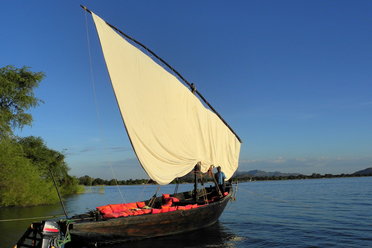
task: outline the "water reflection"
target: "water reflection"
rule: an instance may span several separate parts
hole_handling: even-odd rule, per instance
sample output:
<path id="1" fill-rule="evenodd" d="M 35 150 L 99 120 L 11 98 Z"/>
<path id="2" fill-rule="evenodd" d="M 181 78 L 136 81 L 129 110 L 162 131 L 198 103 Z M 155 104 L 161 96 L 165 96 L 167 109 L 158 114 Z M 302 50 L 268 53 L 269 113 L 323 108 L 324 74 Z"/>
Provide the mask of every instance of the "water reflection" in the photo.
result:
<path id="1" fill-rule="evenodd" d="M 180 235 L 152 239 L 110 246 L 111 248 L 124 247 L 247 247 L 371 247 L 372 235 L 372 220 L 370 212 L 372 205 L 372 177 L 354 178 L 311 180 L 271 181 L 239 184 L 239 191 L 237 201 L 228 206 L 220 218 L 220 222 L 206 229 Z M 71 196 L 64 201 L 69 215 L 80 213 L 98 206 L 122 201 L 117 187 L 106 187 L 103 189 L 93 188 L 85 194 Z M 59 214 L 63 213 L 60 204 L 50 206 L 40 206 L 32 208 L 0 208 L 0 219 L 23 218 Z M 11 247 L 20 237 L 32 221 L 27 220 L 18 222 L 0 222 L 0 248 Z M 128 203 L 152 197 L 158 186 L 121 186 L 120 188 Z M 173 193 L 174 185 L 164 186 L 164 193 Z M 179 191 L 187 191 L 192 189 L 192 185 L 180 185 Z"/>
<path id="2" fill-rule="evenodd" d="M 45 219 L 44 215 L 45 216 L 52 216 L 59 215 L 63 214 L 63 213 L 59 204 L 54 204 L 54 205 L 31 207 L 24 207 L 2 208 L 0 210 L 0 220 L 10 220 L 8 221 L 0 221 L 0 229 L 1 233 L 0 238 L 0 247 L 12 247 L 26 230 L 32 222 L 36 222 Z M 42 217 L 38 219 L 28 219 L 31 217 Z M 24 219 L 22 220 L 15 221 L 15 219 Z"/>
<path id="3" fill-rule="evenodd" d="M 236 247 L 237 242 L 243 240 L 237 236 L 230 230 L 221 223 L 217 222 L 217 223 L 207 228 L 202 229 L 195 231 L 182 234 L 163 237 L 153 238 L 139 241 L 122 243 L 109 246 L 104 246 L 106 247 L 125 248 L 130 247 L 134 248 L 153 247 L 173 247 L 178 248 L 215 247 L 232 247 L 230 248 Z"/>

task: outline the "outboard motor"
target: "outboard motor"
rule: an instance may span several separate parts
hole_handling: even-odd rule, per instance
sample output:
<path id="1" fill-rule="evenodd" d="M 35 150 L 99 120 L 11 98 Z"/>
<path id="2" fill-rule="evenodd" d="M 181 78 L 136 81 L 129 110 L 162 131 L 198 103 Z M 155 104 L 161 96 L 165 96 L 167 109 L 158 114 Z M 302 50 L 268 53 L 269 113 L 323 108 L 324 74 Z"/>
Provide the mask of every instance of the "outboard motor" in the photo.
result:
<path id="1" fill-rule="evenodd" d="M 57 241 L 60 239 L 60 231 L 58 223 L 57 223 L 53 221 L 45 221 L 42 231 L 42 243 L 41 248 L 47 248 L 54 247 L 58 247 Z"/>
<path id="2" fill-rule="evenodd" d="M 26 231 L 22 236 L 14 247 L 15 248 L 27 248 L 31 247 L 40 248 L 59 248 L 65 243 L 59 239 L 63 236 L 61 233 L 59 224 L 54 221 L 43 221 L 41 222 L 35 222 L 30 225 Z"/>

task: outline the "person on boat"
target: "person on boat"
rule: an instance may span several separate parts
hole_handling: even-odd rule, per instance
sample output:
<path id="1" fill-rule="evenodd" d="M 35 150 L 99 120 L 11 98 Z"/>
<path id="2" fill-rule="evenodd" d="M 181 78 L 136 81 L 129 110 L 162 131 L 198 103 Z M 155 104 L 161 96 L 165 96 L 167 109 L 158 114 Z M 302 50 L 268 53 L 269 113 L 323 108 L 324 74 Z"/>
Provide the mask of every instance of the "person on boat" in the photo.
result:
<path id="1" fill-rule="evenodd" d="M 215 173 L 215 178 L 218 185 L 217 185 L 219 188 L 222 194 L 223 194 L 224 191 L 225 193 L 225 178 L 226 180 L 225 174 L 221 171 L 221 167 L 219 165 L 217 168 L 217 173 Z"/>

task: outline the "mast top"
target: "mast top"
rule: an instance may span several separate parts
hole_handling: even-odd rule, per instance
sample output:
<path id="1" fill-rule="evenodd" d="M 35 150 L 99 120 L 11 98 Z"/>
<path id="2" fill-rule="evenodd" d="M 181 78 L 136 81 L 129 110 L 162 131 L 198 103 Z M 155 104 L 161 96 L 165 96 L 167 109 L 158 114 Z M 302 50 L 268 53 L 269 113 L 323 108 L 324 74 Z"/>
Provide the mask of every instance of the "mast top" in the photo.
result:
<path id="1" fill-rule="evenodd" d="M 86 11 L 91 14 L 92 13 L 86 6 L 80 5 L 81 9 L 82 8 Z"/>

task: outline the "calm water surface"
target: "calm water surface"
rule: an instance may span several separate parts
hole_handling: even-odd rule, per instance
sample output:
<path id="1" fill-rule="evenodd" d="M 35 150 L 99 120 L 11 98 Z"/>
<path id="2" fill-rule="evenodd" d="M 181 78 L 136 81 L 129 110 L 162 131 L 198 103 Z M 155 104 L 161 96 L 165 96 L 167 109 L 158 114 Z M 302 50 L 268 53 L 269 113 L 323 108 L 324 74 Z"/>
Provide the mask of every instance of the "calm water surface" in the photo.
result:
<path id="1" fill-rule="evenodd" d="M 372 176 L 362 178 L 349 178 L 283 181 L 251 182 L 239 184 L 236 201 L 229 204 L 216 225 L 203 230 L 186 234 L 129 243 L 123 245 L 120 247 L 372 247 Z M 109 203 L 131 202 L 149 198 L 156 190 L 157 186 L 120 186 L 120 193 L 117 187 L 111 186 L 103 188 L 97 187 L 88 188 L 87 193 L 70 197 L 66 201 L 67 210 L 70 215 L 76 214 Z M 24 218 L 29 217 L 62 214 L 61 207 L 57 204 L 52 206 L 21 208 L 0 209 L 0 219 Z M 31 220 L 14 222 L 0 222 L 0 248 L 11 247 L 23 233 Z M 172 193 L 175 185 L 162 186 L 162 193 Z M 179 191 L 192 190 L 192 185 L 181 185 Z"/>

